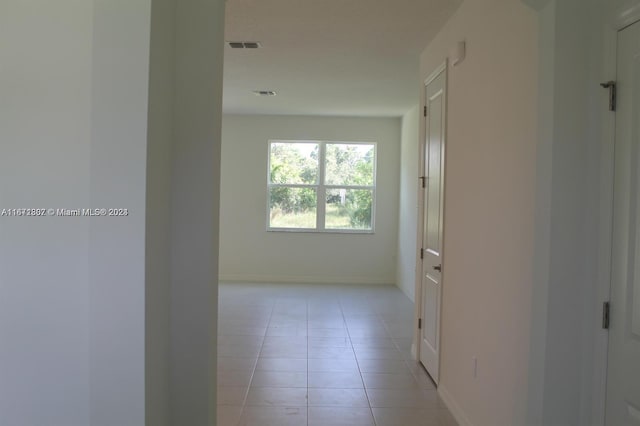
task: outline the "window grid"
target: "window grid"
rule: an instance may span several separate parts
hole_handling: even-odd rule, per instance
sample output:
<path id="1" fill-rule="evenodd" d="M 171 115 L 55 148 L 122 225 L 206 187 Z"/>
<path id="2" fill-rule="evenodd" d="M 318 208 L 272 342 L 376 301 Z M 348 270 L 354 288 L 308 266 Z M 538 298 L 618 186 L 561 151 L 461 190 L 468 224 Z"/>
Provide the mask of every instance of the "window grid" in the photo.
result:
<path id="1" fill-rule="evenodd" d="M 268 146 L 266 222 L 267 231 L 285 232 L 340 233 L 373 234 L 375 230 L 377 163 L 377 142 L 336 141 L 294 140 L 270 140 Z M 373 170 L 372 175 L 373 185 L 343 185 L 325 184 L 326 170 L 326 146 L 333 144 L 358 145 L 368 145 L 373 147 Z M 304 144 L 318 144 L 318 170 L 315 184 L 303 184 L 271 183 L 271 153 L 273 144 Z M 271 189 L 280 187 L 289 188 L 311 188 L 316 190 L 316 228 L 277 227 L 271 226 L 270 215 L 271 211 L 270 200 Z M 371 190 L 371 228 L 326 228 L 325 220 L 326 216 L 326 192 L 333 189 L 358 190 Z"/>

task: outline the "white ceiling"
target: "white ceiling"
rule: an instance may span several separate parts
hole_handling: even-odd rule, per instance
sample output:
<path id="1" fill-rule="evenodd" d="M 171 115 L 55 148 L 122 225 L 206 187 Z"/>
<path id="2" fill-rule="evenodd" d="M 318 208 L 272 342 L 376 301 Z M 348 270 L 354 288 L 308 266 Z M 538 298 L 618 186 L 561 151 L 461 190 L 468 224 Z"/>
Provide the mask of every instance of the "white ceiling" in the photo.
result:
<path id="1" fill-rule="evenodd" d="M 416 104 L 419 95 L 418 60 L 420 53 L 463 0 L 227 0 L 225 40 L 230 41 L 258 41 L 262 43 L 262 49 L 233 49 L 225 47 L 224 91 L 223 104 L 225 113 L 250 114 L 277 114 L 355 116 L 400 116 Z M 252 90 L 276 90 L 276 97 L 257 97 Z"/>

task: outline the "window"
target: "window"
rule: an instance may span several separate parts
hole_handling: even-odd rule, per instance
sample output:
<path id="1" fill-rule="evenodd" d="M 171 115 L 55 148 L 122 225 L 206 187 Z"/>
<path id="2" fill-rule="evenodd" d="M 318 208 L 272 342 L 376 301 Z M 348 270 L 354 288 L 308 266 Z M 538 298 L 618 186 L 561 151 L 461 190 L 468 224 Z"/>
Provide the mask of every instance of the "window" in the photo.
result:
<path id="1" fill-rule="evenodd" d="M 376 155 L 376 143 L 345 142 L 296 141 L 269 141 L 268 204 L 267 230 L 286 231 L 338 232 L 372 233 L 374 228 Z"/>

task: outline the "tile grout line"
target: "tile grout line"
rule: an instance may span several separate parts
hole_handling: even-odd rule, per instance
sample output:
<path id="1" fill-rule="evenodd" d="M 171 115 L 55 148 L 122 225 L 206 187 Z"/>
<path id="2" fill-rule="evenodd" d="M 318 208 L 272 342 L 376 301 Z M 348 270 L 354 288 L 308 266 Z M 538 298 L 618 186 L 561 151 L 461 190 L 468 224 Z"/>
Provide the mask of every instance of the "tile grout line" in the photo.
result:
<path id="1" fill-rule="evenodd" d="M 435 421 L 434 424 L 451 425 L 456 424 L 449 418 L 450 412 L 446 408 L 425 400 L 427 405 L 420 404 L 402 409 L 394 405 L 397 398 L 405 398 L 399 395 L 378 394 L 377 389 L 403 389 L 410 381 L 417 385 L 420 394 L 427 392 L 429 397 L 434 397 L 431 393 L 432 386 L 423 379 L 429 379 L 428 375 L 420 364 L 411 358 L 407 345 L 411 341 L 405 333 L 404 326 L 411 327 L 405 315 L 398 315 L 408 307 L 395 302 L 391 293 L 377 294 L 367 291 L 341 290 L 327 292 L 323 286 L 312 292 L 308 286 L 301 286 L 290 293 L 284 293 L 278 288 L 258 294 L 260 300 L 266 299 L 260 314 L 258 323 L 266 327 L 263 333 L 257 332 L 258 338 L 252 339 L 253 353 L 257 348 L 257 353 L 253 360 L 246 360 L 252 363 L 241 363 L 253 369 L 245 369 L 248 374 L 243 374 L 245 378 L 249 377 L 248 385 L 244 394 L 240 394 L 241 398 L 233 397 L 235 401 L 242 400 L 236 404 L 240 406 L 238 411 L 233 410 L 228 413 L 238 420 L 228 419 L 232 422 L 224 424 L 239 426 L 252 419 L 260 424 L 266 425 L 267 418 L 263 418 L 263 413 L 271 418 L 270 411 L 253 411 L 253 405 L 264 405 L 259 401 L 248 406 L 248 395 L 256 382 L 257 366 L 263 353 L 272 357 L 278 357 L 291 358 L 292 354 L 300 352 L 298 345 L 284 338 L 290 335 L 299 335 L 306 331 L 305 337 L 306 341 L 306 420 L 296 422 L 297 425 L 312 425 L 321 419 L 326 419 L 322 426 L 329 426 L 329 419 L 343 420 L 336 410 L 322 409 L 318 412 L 314 411 L 314 423 L 310 418 L 310 385 L 311 343 L 309 335 L 314 329 L 314 348 L 335 347 L 339 344 L 345 348 L 351 348 L 357 371 L 358 375 L 361 379 L 361 384 L 368 405 L 364 408 L 364 400 L 358 398 L 361 403 L 348 406 L 363 406 L 357 409 L 364 415 L 364 409 L 369 408 L 370 420 L 364 420 L 373 426 L 383 424 L 386 418 L 394 424 L 393 416 L 400 415 L 405 411 L 425 410 L 429 411 L 425 416 L 432 420 L 422 418 L 422 413 L 408 414 L 407 421 L 420 423 L 426 421 Z M 339 333 L 315 333 L 316 328 L 328 327 L 338 328 L 337 320 L 342 319 L 343 335 L 349 340 L 348 344 L 332 337 Z M 335 399 L 339 395 L 330 392 L 331 389 L 346 386 L 338 386 L 337 381 L 332 388 L 327 388 L 327 395 L 332 397 L 334 402 L 321 400 L 319 407 L 338 407 L 345 406 L 346 399 L 341 398 Z M 335 369 L 342 370 L 342 365 L 336 364 L 345 356 L 339 356 L 338 352 L 331 355 L 329 350 L 325 355 L 314 353 L 314 361 L 317 356 L 324 357 L 328 356 L 327 368 L 321 367 L 320 370 Z M 248 320 L 253 318 L 253 304 L 246 306 L 238 297 L 237 308 L 232 306 L 231 312 L 233 316 L 240 311 L 245 312 Z M 261 369 L 272 371 L 288 371 L 290 363 L 266 363 Z M 271 342 L 269 347 L 266 346 L 271 321 L 276 321 L 274 325 L 284 327 L 283 334 L 277 329 L 272 329 L 272 334 L 284 336 Z M 271 346 L 281 340 L 285 344 L 291 345 L 291 352 L 288 348 L 282 347 L 274 353 L 263 351 L 267 349 L 279 349 Z M 303 396 L 298 392 L 294 392 L 299 396 L 285 398 L 282 403 L 290 407 L 297 405 L 294 401 Z M 274 413 L 273 424 L 283 426 L 285 420 L 281 417 L 285 413 L 277 410 L 280 414 Z M 298 322 L 305 321 L 303 326 L 298 325 L 297 332 L 290 327 L 287 320 L 293 320 L 292 315 Z M 232 327 L 230 335 L 249 333 L 253 334 L 255 330 L 236 329 Z M 373 407 L 369 391 L 375 392 L 377 407 Z M 364 374 L 370 376 L 372 387 L 368 388 L 364 381 Z M 345 409 L 354 420 L 358 417 L 356 413 Z M 362 356 L 358 357 L 354 348 L 357 343 Z M 372 409 L 380 410 L 381 418 L 377 418 Z M 377 408 L 379 398 L 385 403 L 381 409 Z M 347 380 L 353 385 L 352 379 L 345 377 L 336 377 L 336 379 Z M 296 360 L 296 366 L 292 369 L 298 371 L 302 364 Z M 289 381 L 285 380 L 277 387 L 288 386 Z M 305 319 L 303 321 L 300 310 L 305 307 Z M 386 406 L 387 398 L 391 398 L 392 405 Z M 395 377 L 396 374 L 405 374 L 410 373 L 405 377 Z M 368 369 L 366 373 L 362 370 L 362 362 Z M 282 381 L 277 374 L 271 379 Z M 239 352 L 237 356 L 245 356 L 246 352 Z M 268 387 L 270 382 L 266 382 L 262 386 Z M 379 362 L 368 362 L 371 360 L 382 360 Z M 230 365 L 242 366 L 234 362 Z M 314 327 L 309 323 L 314 320 Z M 271 392 L 264 395 L 271 397 Z M 357 342 L 353 342 L 354 334 Z M 392 380 L 387 384 L 386 379 Z M 382 374 L 381 378 L 375 375 Z M 411 398 L 408 393 L 406 398 Z M 313 309 L 314 315 L 310 315 Z M 299 383 L 300 379 L 294 380 Z"/>
<path id="2" fill-rule="evenodd" d="M 343 307 L 342 300 L 339 299 L 340 308 L 348 338 L 349 339 L 349 343 L 353 352 L 356 363 L 361 380 L 364 392 L 367 399 L 368 406 L 374 426 L 378 424 L 376 420 L 371 406 L 371 402 L 369 397 L 367 388 L 365 385 L 360 366 L 360 364 L 356 355 L 352 340 L 350 331 L 347 323 L 346 318 Z"/>
<path id="3" fill-rule="evenodd" d="M 251 375 L 247 389 L 244 396 L 240 413 L 240 416 L 238 420 L 238 425 L 241 422 L 243 414 L 244 414 L 248 397 L 255 374 L 258 360 L 260 359 L 260 355 L 264 346 L 265 341 L 269 326 L 275 307 L 275 301 L 271 308 L 271 310 L 265 331 L 265 333 L 262 337 L 262 342 L 255 361 L 253 367 Z"/>
<path id="4" fill-rule="evenodd" d="M 393 334 L 389 328 L 389 326 L 385 320 L 381 317 L 383 324 L 396 349 L 402 356 L 402 361 L 405 366 L 408 370 L 414 381 L 420 393 L 422 394 L 426 391 L 421 384 L 418 376 L 418 372 L 413 369 L 409 364 L 409 358 L 406 358 L 401 348 Z M 429 376 L 428 380 L 432 380 Z M 421 361 L 415 360 L 419 363 Z M 418 366 L 424 368 L 422 365 Z M 425 369 L 425 373 L 428 374 Z"/>
<path id="5" fill-rule="evenodd" d="M 396 339 L 391 332 L 387 323 L 387 322 L 382 315 L 378 314 L 379 315 L 384 327 L 385 327 L 386 331 L 390 338 L 396 350 L 402 354 L 402 361 L 405 366 L 409 371 L 409 372 L 414 379 L 418 387 L 422 390 L 422 388 L 420 385 L 418 377 L 414 371 L 408 363 L 409 359 L 404 356 L 402 349 L 398 343 Z"/>
<path id="6" fill-rule="evenodd" d="M 419 374 L 418 371 L 409 364 L 410 358 L 406 358 L 403 353 L 402 349 L 390 331 L 387 323 L 383 319 L 383 323 L 388 333 L 391 338 L 393 343 L 396 348 L 402 355 L 402 359 L 403 363 L 409 371 L 421 392 L 424 392 L 425 388 L 420 384 Z M 425 368 L 420 362 L 420 360 L 414 360 L 420 364 L 417 368 Z M 427 379 L 432 381 L 431 376 Z M 428 377 L 428 374 L 425 369 L 425 373 Z M 438 386 L 435 386 L 436 391 Z"/>
<path id="7" fill-rule="evenodd" d="M 308 298 L 305 298 L 306 310 L 306 338 L 307 346 L 306 361 L 307 365 L 306 378 L 307 378 L 306 383 L 306 409 L 307 413 L 306 418 L 306 422 L 307 426 L 309 426 L 309 303 Z"/>

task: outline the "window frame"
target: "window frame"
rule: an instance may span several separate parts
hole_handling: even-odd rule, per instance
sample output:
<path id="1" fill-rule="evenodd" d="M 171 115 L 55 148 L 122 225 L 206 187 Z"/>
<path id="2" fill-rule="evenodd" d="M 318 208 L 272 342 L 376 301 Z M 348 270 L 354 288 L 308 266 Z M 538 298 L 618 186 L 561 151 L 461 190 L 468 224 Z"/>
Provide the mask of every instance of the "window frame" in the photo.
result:
<path id="1" fill-rule="evenodd" d="M 375 225 L 377 193 L 377 178 L 378 146 L 377 142 L 365 141 L 346 141 L 269 139 L 267 145 L 266 202 L 266 232 L 275 232 L 314 233 L 361 234 L 375 234 Z M 369 186 L 355 185 L 329 185 L 324 183 L 326 163 L 326 146 L 332 144 L 363 145 L 372 145 L 374 150 L 373 173 L 373 184 Z M 319 155 L 317 180 L 315 184 L 277 184 L 271 183 L 271 146 L 278 143 L 296 144 L 300 143 L 317 144 Z M 316 228 L 287 228 L 270 226 L 270 195 L 272 187 L 307 188 L 314 188 L 316 192 Z M 325 228 L 326 216 L 326 192 L 332 189 L 363 190 L 372 190 L 371 221 L 371 229 L 353 229 Z"/>

